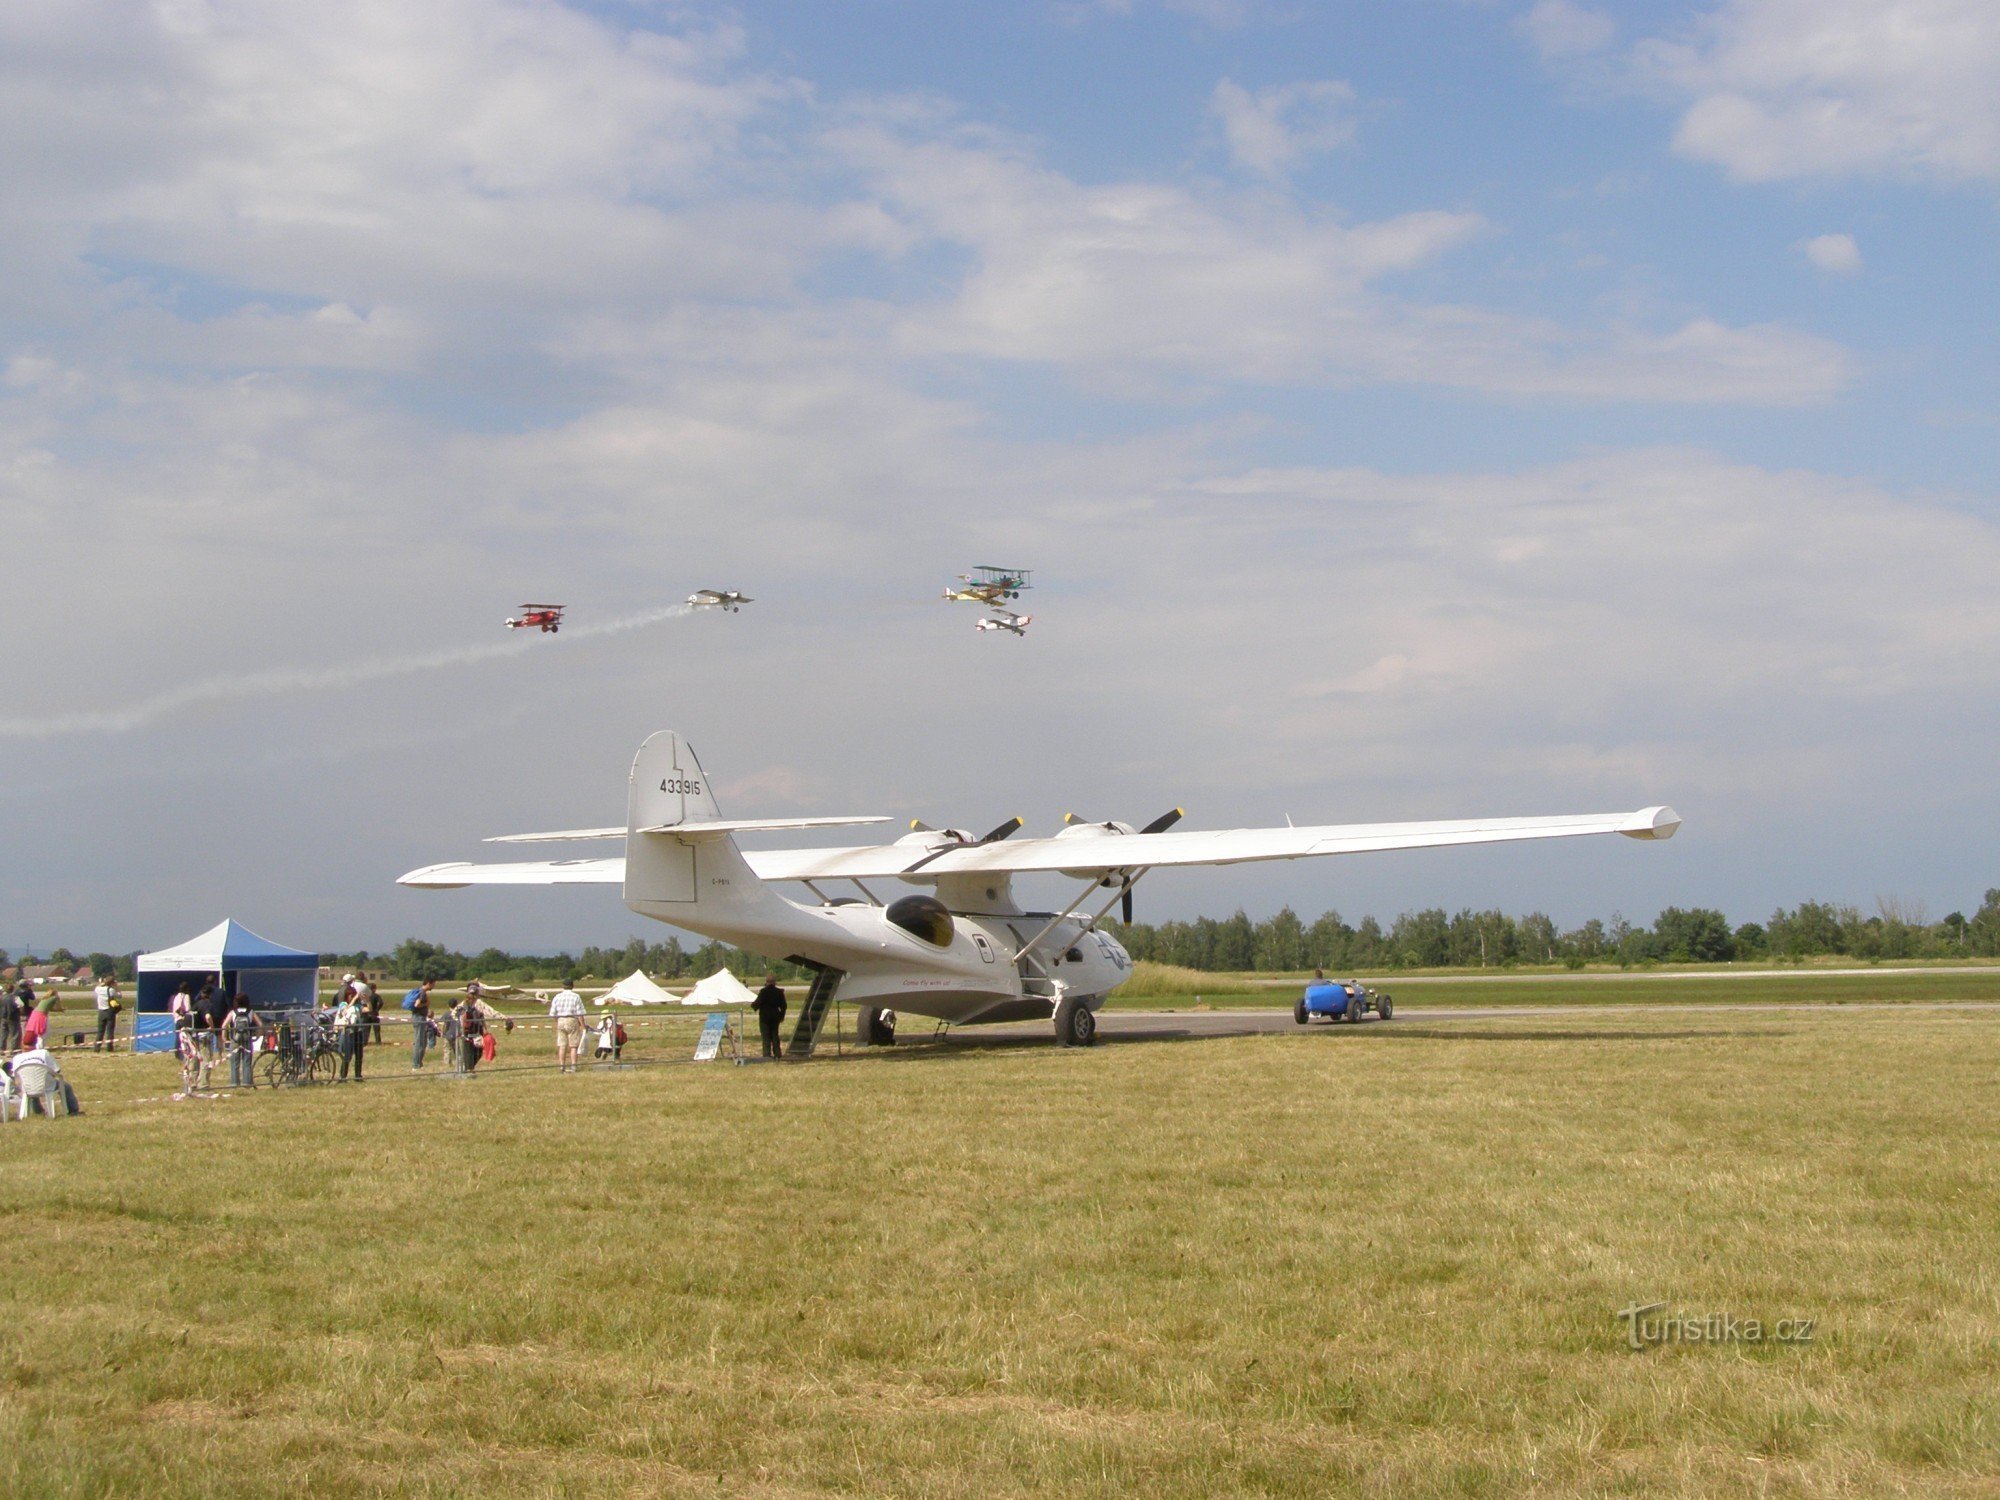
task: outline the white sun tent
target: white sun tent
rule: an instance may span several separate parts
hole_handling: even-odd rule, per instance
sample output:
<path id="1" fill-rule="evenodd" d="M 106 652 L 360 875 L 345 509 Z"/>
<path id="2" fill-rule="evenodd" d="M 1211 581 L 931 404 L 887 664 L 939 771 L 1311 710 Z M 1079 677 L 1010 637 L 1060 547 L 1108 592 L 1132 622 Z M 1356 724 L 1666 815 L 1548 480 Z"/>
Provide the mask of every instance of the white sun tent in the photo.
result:
<path id="1" fill-rule="evenodd" d="M 138 985 L 132 1035 L 134 1051 L 164 1051 L 172 1049 L 171 998 L 184 981 L 197 993 L 205 981 L 213 980 L 224 995 L 245 994 L 257 1010 L 310 1007 L 316 1000 L 319 955 L 275 944 L 228 919 L 208 931 L 172 947 L 137 956 Z"/>
<path id="2" fill-rule="evenodd" d="M 642 971 L 635 970 L 632 974 L 595 999 L 595 1004 L 601 1007 L 612 1004 L 625 1004 L 638 1006 L 676 1003 L 678 998 L 646 976 Z"/>
<path id="3" fill-rule="evenodd" d="M 737 976 L 722 968 L 714 974 L 698 982 L 688 994 L 680 1000 L 684 1006 L 710 1006 L 732 1004 L 748 1004 L 754 997 L 753 993 Z"/>

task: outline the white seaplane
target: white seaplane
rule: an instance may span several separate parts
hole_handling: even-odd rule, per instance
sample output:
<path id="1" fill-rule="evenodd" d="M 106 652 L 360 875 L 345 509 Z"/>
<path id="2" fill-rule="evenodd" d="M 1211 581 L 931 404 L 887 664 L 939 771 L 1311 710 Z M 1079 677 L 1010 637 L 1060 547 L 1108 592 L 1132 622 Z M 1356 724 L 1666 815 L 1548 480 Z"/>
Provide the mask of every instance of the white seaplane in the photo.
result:
<path id="1" fill-rule="evenodd" d="M 685 604 L 697 608 L 708 607 L 719 608 L 731 612 L 740 612 L 741 605 L 754 601 L 751 597 L 734 590 L 720 590 L 703 588 L 688 596 Z"/>
<path id="2" fill-rule="evenodd" d="M 887 822 L 886 816 L 724 820 L 692 747 L 670 730 L 648 737 L 631 765 L 626 826 L 506 836 L 488 842 L 523 843 L 622 838 L 623 857 L 521 863 L 432 865 L 401 876 L 400 884 L 430 889 L 485 885 L 620 884 L 628 909 L 688 931 L 803 964 L 817 972 L 789 1046 L 792 1055 L 808 1055 L 833 1000 L 855 1006 L 863 1043 L 890 1042 L 898 1010 L 963 1024 L 1047 1018 L 1063 1045 L 1087 1045 L 1095 1038 L 1095 1012 L 1132 971 L 1126 950 L 1097 924 L 1121 902 L 1129 923 L 1132 887 L 1152 869 L 1614 833 L 1648 841 L 1672 837 L 1680 819 L 1664 805 L 1623 813 L 1383 824 L 1171 832 L 1178 808 L 1137 830 L 1127 823 L 1070 821 L 1055 836 L 1007 842 L 1024 824 L 1013 818 L 983 836 L 918 824 L 891 844 L 743 852 L 738 833 Z M 1015 901 L 1012 876 L 1052 871 L 1082 883 L 1074 899 L 1059 911 L 1026 911 Z M 930 888 L 883 900 L 864 882 L 891 881 Z M 804 886 L 812 902 L 789 899 L 773 887 L 787 881 Z M 829 897 L 822 883 L 851 882 L 860 896 Z"/>

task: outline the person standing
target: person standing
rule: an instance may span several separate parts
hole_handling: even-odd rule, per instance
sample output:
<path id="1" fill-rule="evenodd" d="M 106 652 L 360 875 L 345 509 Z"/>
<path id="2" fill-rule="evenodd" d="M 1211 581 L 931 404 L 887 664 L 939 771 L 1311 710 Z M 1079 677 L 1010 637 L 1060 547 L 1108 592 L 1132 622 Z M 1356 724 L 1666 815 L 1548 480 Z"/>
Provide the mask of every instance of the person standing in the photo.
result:
<path id="1" fill-rule="evenodd" d="M 411 1063 L 413 1072 L 421 1070 L 431 1038 L 431 1012 L 430 993 L 434 984 L 434 980 L 426 979 L 404 996 L 403 1008 L 410 1018 L 413 1033 Z"/>
<path id="2" fill-rule="evenodd" d="M 487 1027 L 486 1007 L 483 1002 L 469 994 L 454 1013 L 457 1017 L 460 1052 L 461 1071 L 469 1075 L 474 1073 L 483 1053 L 483 1044 Z"/>
<path id="3" fill-rule="evenodd" d="M 364 1024 L 367 1029 L 367 1041 L 377 1045 L 382 1041 L 380 1020 L 381 1016 L 381 998 L 375 986 L 364 979 L 360 982 L 358 998 L 362 1006 Z"/>
<path id="4" fill-rule="evenodd" d="M 582 998 L 574 988 L 575 976 L 569 976 L 551 1001 L 548 1013 L 555 1022 L 557 1058 L 560 1070 L 565 1073 L 576 1072 L 584 1029 L 585 1010 Z"/>
<path id="5" fill-rule="evenodd" d="M 256 1043 L 261 1027 L 247 997 L 239 993 L 223 1024 L 230 1065 L 230 1082 L 232 1087 L 255 1088 L 253 1068 L 256 1057 Z"/>
<path id="6" fill-rule="evenodd" d="M 775 974 L 768 974 L 751 1005 L 758 1015 L 762 1048 L 762 1057 L 766 1059 L 779 1059 L 782 1055 L 779 1036 L 779 1028 L 787 1013 L 788 1004 L 784 991 L 777 983 Z"/>
<path id="7" fill-rule="evenodd" d="M 41 995 L 35 995 L 31 986 L 29 993 L 29 1008 L 22 1022 L 22 1042 L 29 1047 L 44 1045 L 48 1030 L 50 1013 L 60 1007 L 54 983 L 44 985 Z"/>
<path id="8" fill-rule="evenodd" d="M 362 1004 L 350 990 L 334 1009 L 334 1030 L 339 1060 L 338 1081 L 346 1081 L 351 1063 L 355 1081 L 363 1081 L 363 1066 L 365 1042 L 365 1026 Z"/>
<path id="9" fill-rule="evenodd" d="M 21 1047 L 25 1019 L 29 1003 L 32 999 L 32 987 L 23 979 L 18 986 L 0 986 L 0 1051 L 10 1055 Z M 22 999 L 25 991 L 28 1000 Z"/>
<path id="10" fill-rule="evenodd" d="M 205 980 L 195 1000 L 194 1008 L 203 1046 L 212 1061 L 220 1056 L 221 1029 L 227 1003 L 218 990 L 213 976 Z"/>
<path id="11" fill-rule="evenodd" d="M 121 1006 L 115 979 L 109 975 L 98 979 L 94 992 L 97 1024 L 93 1050 L 115 1051 L 116 1022 Z"/>

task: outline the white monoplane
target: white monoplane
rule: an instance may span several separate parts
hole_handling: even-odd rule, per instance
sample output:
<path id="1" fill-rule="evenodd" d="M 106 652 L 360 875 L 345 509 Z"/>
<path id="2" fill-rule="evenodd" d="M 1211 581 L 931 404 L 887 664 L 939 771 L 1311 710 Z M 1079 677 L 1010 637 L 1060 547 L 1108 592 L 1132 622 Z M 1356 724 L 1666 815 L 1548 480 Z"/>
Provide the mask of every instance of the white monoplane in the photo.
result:
<path id="1" fill-rule="evenodd" d="M 818 971 L 790 1045 L 794 1055 L 808 1054 L 833 999 L 856 1006 L 864 1043 L 893 1037 L 893 1011 L 909 1011 L 960 1024 L 1049 1017 L 1064 1045 L 1087 1045 L 1095 1035 L 1094 1012 L 1132 970 L 1128 953 L 1096 924 L 1122 901 L 1129 922 L 1131 888 L 1152 869 L 1613 833 L 1649 840 L 1670 838 L 1680 819 L 1664 805 L 1623 813 L 1386 824 L 1169 832 L 1178 810 L 1139 830 L 1120 822 L 1072 822 L 1051 837 L 1006 842 L 1023 824 L 1013 818 L 982 837 L 919 825 L 892 843 L 862 847 L 743 852 L 735 839 L 740 832 L 885 822 L 880 816 L 723 820 L 695 752 L 675 733 L 663 730 L 647 738 L 631 765 L 626 826 L 507 836 L 494 843 L 623 838 L 623 857 L 483 865 L 460 862 L 428 866 L 400 877 L 409 886 L 616 884 L 630 911 L 763 954 L 788 957 Z M 1027 911 L 1015 901 L 1012 876 L 1054 871 L 1083 884 L 1061 911 Z M 928 887 L 884 902 L 864 883 L 872 878 Z M 814 901 L 794 901 L 773 889 L 776 882 L 802 883 Z M 828 896 L 821 882 L 852 881 L 861 898 Z M 1094 911 L 1085 904 L 1108 890 Z"/>
<path id="2" fill-rule="evenodd" d="M 734 590 L 720 590 L 703 588 L 688 596 L 686 603 L 693 607 L 717 607 L 732 612 L 739 612 L 742 604 L 754 602 L 752 598 Z"/>
<path id="3" fill-rule="evenodd" d="M 1005 610 L 998 610 L 994 617 L 984 618 L 976 622 L 975 628 L 981 632 L 1006 631 L 1019 636 L 1025 636 L 1027 626 L 1032 623 L 1032 616 L 1019 614 Z"/>

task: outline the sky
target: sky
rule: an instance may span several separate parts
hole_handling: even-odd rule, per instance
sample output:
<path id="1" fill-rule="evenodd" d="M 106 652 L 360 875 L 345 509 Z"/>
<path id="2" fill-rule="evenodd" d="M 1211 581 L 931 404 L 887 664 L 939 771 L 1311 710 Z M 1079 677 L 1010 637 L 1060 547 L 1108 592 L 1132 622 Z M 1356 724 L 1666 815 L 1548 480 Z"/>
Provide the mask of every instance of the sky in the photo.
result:
<path id="1" fill-rule="evenodd" d="M 0 550 L 9 578 L 0 683 L 0 948 L 145 949 L 234 917 L 280 941 L 334 952 L 424 938 L 541 951 L 665 935 L 603 889 L 412 892 L 393 883 L 412 866 L 484 855 L 483 835 L 620 822 L 630 755 L 661 727 L 696 745 L 729 816 L 884 814 L 982 830 L 1015 813 L 1046 833 L 1068 812 L 1140 822 L 1179 804 L 1193 828 L 1677 807 L 1681 834 L 1158 873 L 1139 889 L 1140 917 L 1483 907 L 1648 921 L 1662 905 L 1717 906 L 1739 923 L 1810 898 L 1944 916 L 1995 886 L 1992 744 L 2000 730 L 1999 15 L 1987 0 L 1352 0 L 1020 0 L 1016 3 L 399 0 L 24 0 L 0 22 Z M 1029 635 L 983 635 L 939 590 L 974 562 L 1033 568 Z M 569 604 L 560 637 L 503 630 L 522 599 Z M 755 596 L 737 616 L 671 607 L 702 585 Z"/>

